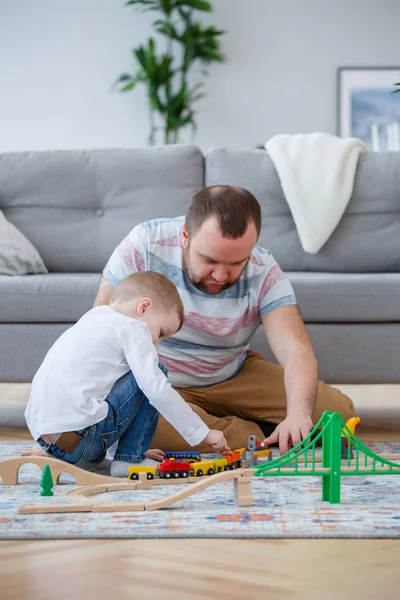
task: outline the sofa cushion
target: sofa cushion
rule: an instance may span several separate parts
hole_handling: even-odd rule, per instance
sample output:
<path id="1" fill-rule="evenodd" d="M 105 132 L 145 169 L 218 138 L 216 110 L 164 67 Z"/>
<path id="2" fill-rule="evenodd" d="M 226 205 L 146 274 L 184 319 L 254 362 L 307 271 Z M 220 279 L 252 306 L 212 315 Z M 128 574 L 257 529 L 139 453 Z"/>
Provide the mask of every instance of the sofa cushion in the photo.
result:
<path id="1" fill-rule="evenodd" d="M 39 273 L 47 273 L 47 270 L 39 253 L 27 238 L 11 223 L 6 218 L 0 209 L 0 275 L 14 276 Z"/>
<path id="2" fill-rule="evenodd" d="M 327 382 L 356 383 L 386 383 L 399 381 L 400 323 L 340 324 L 326 324 L 314 323 L 307 326 L 319 364 L 319 377 Z M 31 381 L 52 344 L 67 330 L 70 324 L 54 323 L 36 323 L 22 324 L 0 323 L 0 381 L 9 382 L 27 382 Z M 269 348 L 263 330 L 259 327 L 251 342 L 252 349 L 261 352 L 267 360 L 277 362 Z M 379 407 L 382 400 L 381 394 L 376 393 L 376 406 Z"/>
<path id="3" fill-rule="evenodd" d="M 185 213 L 191 196 L 204 185 L 204 159 L 200 150 L 193 146 L 178 145 L 157 148 L 112 150 L 32 152 L 0 154 L 0 207 L 11 222 L 27 236 L 39 251 L 49 271 L 58 272 L 101 272 L 114 249 L 134 226 L 145 220 L 160 217 L 174 217 Z"/>
<path id="4" fill-rule="evenodd" d="M 400 274 L 332 274 L 285 272 L 294 288 L 299 306 L 304 319 L 308 323 L 381 322 L 400 321 Z M 0 277 L 0 322 L 23 323 L 74 323 L 93 306 L 100 278 L 100 274 L 49 274 L 43 275 L 16 277 Z"/>
<path id="5" fill-rule="evenodd" d="M 283 193 L 277 173 L 267 152 L 262 150 L 242 150 L 222 148 L 212 150 L 206 157 L 206 185 L 227 184 L 245 187 L 253 193 L 262 204 L 263 222 L 259 243 L 270 249 L 283 269 L 295 271 L 342 272 L 400 272 L 400 152 L 367 153 L 360 156 L 355 178 L 353 193 L 346 210 L 339 224 L 319 253 L 315 255 L 306 253 L 302 248 L 293 219 Z"/>
<path id="6" fill-rule="evenodd" d="M 358 384 L 385 383 L 399 383 L 400 323 L 354 323 L 350 324 L 326 323 L 311 323 L 306 326 L 318 361 L 319 378 L 329 383 L 354 383 Z M 252 349 L 261 353 L 267 361 L 277 362 L 268 345 L 263 331 L 260 326 L 251 341 Z M 376 409 L 379 412 L 383 397 L 383 392 L 377 392 L 375 397 Z M 9 371 L 21 371 L 18 365 L 9 365 Z M 0 378 L 1 376 L 1 362 L 0 364 Z"/>
<path id="7" fill-rule="evenodd" d="M 300 310 L 306 323 L 361 323 L 400 322 L 400 273 L 363 274 L 343 273 L 335 273 L 285 272 L 293 285 Z"/>
<path id="8" fill-rule="evenodd" d="M 0 276 L 0 322 L 19 323 L 74 323 L 88 310 L 92 307 L 100 280 L 100 274 L 48 274 L 17 277 Z"/>

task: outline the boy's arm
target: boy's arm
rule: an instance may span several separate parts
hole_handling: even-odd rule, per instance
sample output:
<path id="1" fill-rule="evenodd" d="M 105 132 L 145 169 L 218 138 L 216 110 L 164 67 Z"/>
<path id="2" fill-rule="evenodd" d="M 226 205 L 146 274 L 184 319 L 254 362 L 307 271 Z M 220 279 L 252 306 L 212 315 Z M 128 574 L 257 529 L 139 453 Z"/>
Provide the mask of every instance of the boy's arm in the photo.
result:
<path id="1" fill-rule="evenodd" d="M 126 359 L 139 387 L 150 402 L 158 411 L 180 434 L 191 446 L 195 446 L 204 440 L 210 431 L 208 427 L 173 388 L 164 374 L 158 366 L 158 355 L 147 328 L 144 324 L 136 324 L 121 331 L 120 338 Z"/>

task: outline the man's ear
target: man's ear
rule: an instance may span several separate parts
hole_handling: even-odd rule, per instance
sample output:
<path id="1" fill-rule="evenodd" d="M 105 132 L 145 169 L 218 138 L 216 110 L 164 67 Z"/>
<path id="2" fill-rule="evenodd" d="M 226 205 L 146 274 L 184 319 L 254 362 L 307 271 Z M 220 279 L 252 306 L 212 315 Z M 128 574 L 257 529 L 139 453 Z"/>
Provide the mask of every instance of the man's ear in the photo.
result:
<path id="1" fill-rule="evenodd" d="M 138 303 L 137 308 L 137 315 L 140 316 L 144 314 L 150 307 L 152 304 L 152 300 L 149 298 L 144 298 Z"/>
<path id="2" fill-rule="evenodd" d="M 188 233 L 187 228 L 185 224 L 183 224 L 182 227 L 181 246 L 183 248 L 187 248 L 188 244 Z"/>

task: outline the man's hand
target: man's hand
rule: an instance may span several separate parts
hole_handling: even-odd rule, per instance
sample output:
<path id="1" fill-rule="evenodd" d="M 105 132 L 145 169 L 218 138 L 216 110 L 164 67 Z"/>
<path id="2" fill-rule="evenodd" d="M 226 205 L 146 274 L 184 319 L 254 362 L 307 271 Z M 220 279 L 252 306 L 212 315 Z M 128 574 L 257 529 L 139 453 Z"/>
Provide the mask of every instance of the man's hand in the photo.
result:
<path id="1" fill-rule="evenodd" d="M 158 449 L 150 449 L 147 451 L 143 453 L 146 457 L 156 461 L 161 462 L 164 460 L 164 456 L 165 456 L 163 451 Z"/>
<path id="2" fill-rule="evenodd" d="M 310 432 L 313 426 L 312 420 L 310 416 L 303 414 L 294 414 L 288 416 L 284 421 L 280 423 L 269 437 L 265 439 L 263 443 L 267 445 L 279 442 L 279 450 L 281 455 L 287 453 L 291 446 L 295 446 L 305 439 Z"/>
<path id="3" fill-rule="evenodd" d="M 221 452 L 225 450 L 230 450 L 226 440 L 222 432 L 217 430 L 210 430 L 208 434 L 204 439 L 202 443 L 209 445 L 215 452 Z"/>

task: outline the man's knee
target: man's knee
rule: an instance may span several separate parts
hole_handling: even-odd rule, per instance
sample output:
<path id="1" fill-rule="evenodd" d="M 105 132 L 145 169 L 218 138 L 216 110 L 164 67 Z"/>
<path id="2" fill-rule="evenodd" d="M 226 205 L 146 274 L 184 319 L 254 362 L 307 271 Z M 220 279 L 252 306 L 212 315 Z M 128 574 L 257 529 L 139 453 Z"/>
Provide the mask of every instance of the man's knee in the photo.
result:
<path id="1" fill-rule="evenodd" d="M 356 416 L 356 412 L 354 404 L 352 400 L 346 395 L 341 393 L 341 409 L 337 411 L 342 414 L 343 419 L 346 421 L 351 418 L 355 416 Z"/>
<path id="2" fill-rule="evenodd" d="M 330 395 L 332 399 L 332 407 L 329 409 L 335 412 L 339 412 L 342 416 L 345 421 L 357 415 L 356 413 L 354 404 L 350 397 L 343 393 L 339 390 L 330 386 L 327 386 Z"/>
<path id="3" fill-rule="evenodd" d="M 356 416 L 356 413 L 354 405 L 351 399 L 345 394 L 338 389 L 331 386 L 320 380 L 319 384 L 317 402 L 313 417 L 314 422 L 318 421 L 324 411 L 328 410 L 334 412 L 339 412 L 344 420 L 346 421 L 352 417 Z"/>

